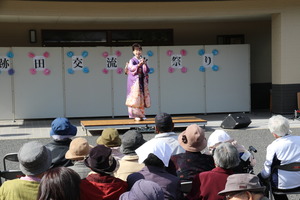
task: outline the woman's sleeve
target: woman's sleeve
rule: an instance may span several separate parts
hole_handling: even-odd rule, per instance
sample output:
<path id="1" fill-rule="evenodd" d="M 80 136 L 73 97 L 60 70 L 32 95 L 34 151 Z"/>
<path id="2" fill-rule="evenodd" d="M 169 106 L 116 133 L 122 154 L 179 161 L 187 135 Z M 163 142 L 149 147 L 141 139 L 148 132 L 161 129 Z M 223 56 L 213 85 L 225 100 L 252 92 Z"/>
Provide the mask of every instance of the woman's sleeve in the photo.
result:
<path id="1" fill-rule="evenodd" d="M 136 62 L 132 59 L 130 59 L 128 66 L 128 68 L 129 72 L 133 74 L 134 75 L 136 75 L 138 71 L 138 68 L 139 62 L 135 63 Z"/>
<path id="2" fill-rule="evenodd" d="M 270 176 L 271 172 L 271 168 L 273 160 L 275 153 L 274 149 L 272 145 L 272 144 L 267 147 L 266 160 L 265 159 L 263 170 L 261 172 L 261 176 L 264 178 L 268 178 Z"/>
<path id="3" fill-rule="evenodd" d="M 144 74 L 148 74 L 150 70 L 147 64 L 145 64 L 147 63 L 143 64 L 143 72 Z"/>

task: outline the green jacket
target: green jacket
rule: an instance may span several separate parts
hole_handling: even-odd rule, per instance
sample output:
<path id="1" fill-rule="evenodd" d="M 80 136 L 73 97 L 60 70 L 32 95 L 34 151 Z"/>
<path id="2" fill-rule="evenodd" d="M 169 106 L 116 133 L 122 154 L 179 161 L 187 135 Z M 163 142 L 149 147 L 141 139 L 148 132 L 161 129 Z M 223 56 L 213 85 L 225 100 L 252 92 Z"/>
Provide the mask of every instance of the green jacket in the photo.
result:
<path id="1" fill-rule="evenodd" d="M 36 200 L 40 183 L 39 182 L 23 180 L 17 179 L 13 179 L 15 180 L 9 180 L 4 182 L 0 188 L 0 200 Z"/>

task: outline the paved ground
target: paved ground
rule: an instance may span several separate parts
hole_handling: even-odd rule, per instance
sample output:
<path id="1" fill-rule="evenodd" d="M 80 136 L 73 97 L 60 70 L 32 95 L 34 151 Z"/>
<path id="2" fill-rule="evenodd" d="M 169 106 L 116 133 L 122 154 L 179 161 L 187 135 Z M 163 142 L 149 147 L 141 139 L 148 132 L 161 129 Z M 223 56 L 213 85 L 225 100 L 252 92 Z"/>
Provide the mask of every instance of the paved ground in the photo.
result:
<path id="1" fill-rule="evenodd" d="M 0 120 L 0 140 L 15 139 L 22 139 L 45 138 L 49 137 L 50 126 L 53 119 L 33 119 L 31 120 L 17 120 L 14 122 L 11 120 Z M 271 113 L 264 111 L 256 111 L 258 112 L 246 113 L 252 121 L 252 123 L 244 130 L 248 130 L 267 129 L 267 120 L 271 117 Z M 207 124 L 206 128 L 207 130 L 219 128 L 221 123 L 225 118 L 229 115 L 225 113 L 223 114 L 218 114 L 196 115 L 203 119 L 207 120 Z M 72 118 L 74 119 L 70 119 L 71 123 L 78 127 L 78 131 L 77 136 L 85 136 L 86 132 L 82 129 L 80 125 L 80 121 L 87 120 L 87 118 Z M 290 120 L 291 126 L 293 128 L 300 128 L 300 120 Z M 88 132 L 88 135 L 97 134 L 102 133 L 96 131 L 92 133 Z M 97 120 L 102 118 L 88 118 L 88 121 L 93 119 Z M 293 116 L 288 114 L 286 117 L 290 118 Z"/>
<path id="2" fill-rule="evenodd" d="M 45 144 L 51 141 L 49 137 L 50 124 L 53 119 L 47 120 L 18 120 L 14 122 L 8 120 L 4 121 L 0 121 L 0 158 L 2 158 L 6 153 L 17 152 L 22 144 L 30 140 L 38 140 Z M 241 144 L 242 144 L 246 147 L 253 146 L 259 151 L 254 155 L 257 161 L 257 164 L 254 169 L 255 173 L 259 173 L 263 166 L 263 163 L 265 159 L 266 149 L 267 145 L 271 143 L 274 139 L 267 128 L 268 119 L 273 115 L 271 113 L 259 111 L 245 114 L 253 121 L 247 128 L 239 129 L 227 129 L 226 131 Z M 208 137 L 214 130 L 219 129 L 222 122 L 228 114 L 208 114 L 206 115 L 199 115 L 199 117 L 208 121 L 206 127 L 206 137 Z M 85 119 L 71 119 L 72 124 L 76 125 L 78 129 L 78 133 L 77 136 L 85 137 L 91 145 L 95 145 L 97 137 L 101 134 L 101 131 L 94 131 L 85 136 L 85 131 L 82 130 L 80 126 L 80 121 Z M 294 135 L 300 135 L 300 121 L 290 119 L 291 131 L 292 129 Z M 144 133 L 144 138 L 148 140 L 154 137 L 154 133 Z M 295 200 L 300 200 L 300 195 L 290 195 L 288 199 Z M 183 128 L 177 128 L 174 132 L 179 133 L 183 131 Z M 9 164 L 9 168 L 17 168 L 18 166 L 14 164 Z M 2 159 L 0 159 L 0 169 L 3 169 Z M 121 137 L 126 130 L 122 130 L 120 133 Z M 286 115 L 287 118 L 292 118 L 292 115 Z"/>

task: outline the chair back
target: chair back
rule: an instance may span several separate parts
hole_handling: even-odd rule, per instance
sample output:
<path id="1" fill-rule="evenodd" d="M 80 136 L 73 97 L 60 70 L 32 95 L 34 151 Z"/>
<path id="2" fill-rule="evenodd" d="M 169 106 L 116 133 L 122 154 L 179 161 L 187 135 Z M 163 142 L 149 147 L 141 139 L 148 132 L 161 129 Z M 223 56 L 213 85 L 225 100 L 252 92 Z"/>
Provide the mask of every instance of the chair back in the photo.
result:
<path id="1" fill-rule="evenodd" d="M 5 172 L 7 169 L 6 165 L 6 161 L 17 162 L 19 162 L 18 157 L 18 153 L 10 153 L 6 154 L 3 158 L 3 168 Z"/>
<path id="2" fill-rule="evenodd" d="M 271 176 L 274 171 L 278 169 L 288 171 L 300 171 L 300 162 L 294 162 L 292 163 L 291 163 L 283 165 L 277 165 L 273 167 L 272 166 L 272 171 Z M 270 195 L 270 200 L 273 200 L 273 198 L 272 194 L 279 194 L 277 195 L 283 194 L 287 195 L 292 194 L 300 194 L 300 188 L 291 189 L 287 190 L 274 190 L 276 189 L 272 188 L 271 181 L 269 181 Z"/>
<path id="3" fill-rule="evenodd" d="M 284 165 L 279 165 L 274 167 L 273 169 L 275 168 L 276 170 L 276 168 L 281 170 L 290 171 L 300 171 L 300 162 L 293 162 L 295 163 L 291 163 Z"/>
<path id="4" fill-rule="evenodd" d="M 6 170 L 8 171 L 4 170 L 6 171 L 0 171 L 0 186 L 2 185 L 2 181 L 1 178 L 5 179 L 6 180 L 10 180 L 19 178 L 23 176 L 26 176 L 21 172 L 23 171 L 17 170 Z"/>
<path id="5" fill-rule="evenodd" d="M 181 192 L 184 194 L 186 194 L 190 192 L 192 188 L 192 181 L 189 181 L 185 182 L 181 182 Z"/>

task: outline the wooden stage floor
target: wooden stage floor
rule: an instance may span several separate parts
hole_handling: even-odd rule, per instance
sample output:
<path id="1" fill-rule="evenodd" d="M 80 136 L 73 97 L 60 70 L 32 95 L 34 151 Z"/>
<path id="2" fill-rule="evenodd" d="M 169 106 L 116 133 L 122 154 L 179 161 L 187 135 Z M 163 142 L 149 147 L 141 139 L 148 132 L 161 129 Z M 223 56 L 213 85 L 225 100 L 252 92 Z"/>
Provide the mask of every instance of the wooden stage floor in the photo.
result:
<path id="1" fill-rule="evenodd" d="M 133 128 L 149 130 L 153 129 L 154 131 L 155 122 L 155 118 L 147 118 L 146 120 L 142 121 L 136 121 L 133 119 L 125 118 L 121 118 L 123 119 L 112 119 L 94 120 L 90 120 L 82 121 L 80 122 L 83 129 L 84 130 L 86 131 L 86 135 L 87 135 L 87 131 L 94 130 L 102 130 L 106 128 L 127 129 Z M 207 123 L 207 120 L 202 119 L 195 116 L 180 116 L 176 117 L 172 117 L 173 121 L 175 127 L 186 127 L 191 124 L 197 124 L 200 126 L 204 126 L 204 128 Z"/>

